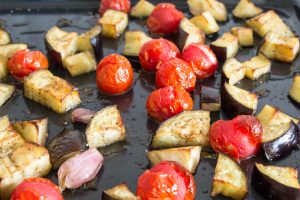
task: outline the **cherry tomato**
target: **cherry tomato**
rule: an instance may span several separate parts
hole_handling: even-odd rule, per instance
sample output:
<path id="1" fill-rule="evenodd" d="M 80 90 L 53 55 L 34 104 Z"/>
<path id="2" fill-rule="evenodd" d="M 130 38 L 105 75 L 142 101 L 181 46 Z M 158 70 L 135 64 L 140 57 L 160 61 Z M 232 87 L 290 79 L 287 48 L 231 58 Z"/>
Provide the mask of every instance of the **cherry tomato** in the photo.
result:
<path id="1" fill-rule="evenodd" d="M 16 52 L 11 58 L 8 63 L 8 68 L 12 76 L 16 78 L 17 79 L 22 79 L 31 73 L 37 70 L 43 69 L 47 69 L 48 67 L 48 61 L 46 57 L 42 52 L 38 51 L 30 51 L 27 49 L 23 50 L 21 50 Z"/>
<path id="2" fill-rule="evenodd" d="M 195 198 L 196 188 L 194 178 L 191 173 L 178 163 L 174 162 L 167 161 L 163 161 L 151 169 L 144 172 L 138 179 L 137 194 L 142 200 L 192 200 Z"/>
<path id="3" fill-rule="evenodd" d="M 111 54 L 102 59 L 98 65 L 96 75 L 98 89 L 103 93 L 111 95 L 121 94 L 127 92 L 131 87 L 133 83 L 133 70 L 131 65 L 129 61 L 123 56 L 116 54 Z"/>
<path id="4" fill-rule="evenodd" d="M 192 110 L 193 106 L 193 101 L 189 93 L 184 90 L 185 89 L 180 86 L 169 86 L 154 91 L 150 95 L 147 100 L 146 105 L 147 110 L 149 115 L 155 119 L 159 121 L 163 121 L 171 117 L 176 115 L 185 110 Z"/>
<path id="5" fill-rule="evenodd" d="M 180 55 L 180 52 L 176 45 L 170 41 L 169 41 L 165 39 L 162 38 L 158 39 L 154 39 L 149 41 L 143 45 L 140 51 L 139 55 L 139 59 L 142 66 L 145 70 L 150 71 L 156 71 L 156 67 L 162 62 L 164 62 L 170 59 L 171 58 L 178 57 L 179 59 Z"/>
<path id="6" fill-rule="evenodd" d="M 238 161 L 249 158 L 256 155 L 259 150 L 262 141 L 262 137 L 263 131 L 262 126 L 256 117 L 249 115 L 240 115 L 232 120 L 226 121 L 220 120 L 214 123 L 210 129 L 210 143 L 213 149 L 217 152 L 221 152 L 226 154 L 230 156 Z"/>
<path id="7" fill-rule="evenodd" d="M 156 73 L 156 85 L 158 88 L 162 88 L 168 86 L 175 85 L 179 85 L 183 87 L 186 91 L 190 92 L 194 90 L 196 82 L 196 77 L 194 72 L 192 68 L 184 61 L 178 58 L 173 58 L 158 66 L 159 69 Z"/>
<path id="8" fill-rule="evenodd" d="M 196 75 L 197 79 L 201 80 L 209 77 L 213 75 L 217 69 L 218 67 L 218 61 L 215 54 L 213 52 L 207 45 L 203 44 L 191 44 L 184 49 L 182 53 L 182 59 L 184 60 L 192 66 Z"/>
<path id="9" fill-rule="evenodd" d="M 147 21 L 147 25 L 149 29 L 152 33 L 161 34 L 169 34 L 173 33 L 177 31 L 181 20 L 182 19 L 184 18 L 184 14 L 180 11 L 176 9 L 175 5 L 170 3 L 159 3 L 155 8 L 149 17 Z"/>
<path id="10" fill-rule="evenodd" d="M 39 200 L 43 199 L 48 200 L 63 200 L 63 198 L 59 189 L 54 183 L 47 179 L 41 178 L 29 178 L 27 179 L 26 179 L 14 189 L 10 200 Z"/>
<path id="11" fill-rule="evenodd" d="M 99 11 L 100 15 L 103 15 L 105 11 L 109 9 L 121 11 L 128 13 L 130 12 L 131 3 L 130 0 L 101 0 L 101 5 L 100 3 Z"/>

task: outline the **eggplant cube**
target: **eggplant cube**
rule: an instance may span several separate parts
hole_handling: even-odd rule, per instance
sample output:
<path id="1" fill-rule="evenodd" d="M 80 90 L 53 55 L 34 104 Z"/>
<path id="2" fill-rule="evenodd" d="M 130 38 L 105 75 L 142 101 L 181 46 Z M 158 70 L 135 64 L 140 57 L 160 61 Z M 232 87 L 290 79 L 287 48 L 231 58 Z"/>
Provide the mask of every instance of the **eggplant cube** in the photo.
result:
<path id="1" fill-rule="evenodd" d="M 188 146 L 193 146 L 198 145 L 203 147 L 209 146 L 209 139 L 210 117 L 210 113 L 207 111 L 198 110 L 194 111 L 185 111 L 180 114 L 173 117 L 167 120 L 159 127 L 154 136 L 152 141 L 151 148 L 168 148 Z"/>
<path id="2" fill-rule="evenodd" d="M 0 28 L 0 46 L 10 44 L 11 42 L 11 38 L 9 33 L 3 29 Z"/>
<path id="3" fill-rule="evenodd" d="M 294 35 L 294 34 L 290 29 L 284 22 L 277 13 L 273 10 L 269 10 L 269 11 L 263 13 L 257 16 L 246 21 L 246 24 L 253 29 L 256 33 L 262 37 L 263 37 L 269 32 L 275 32 L 284 36 L 291 37 L 295 36 Z"/>
<path id="4" fill-rule="evenodd" d="M 246 71 L 246 66 L 238 61 L 238 60 L 234 58 L 229 58 L 224 64 L 222 70 L 223 76 L 225 76 L 225 80 L 227 80 L 230 85 L 234 85 L 235 84 L 244 78 Z"/>
<path id="5" fill-rule="evenodd" d="M 144 32 L 140 31 L 127 31 L 125 34 L 125 44 L 123 52 L 124 55 L 129 56 L 139 56 L 139 54 L 140 50 L 145 43 L 151 40 L 152 40 L 152 38 L 147 36 Z"/>
<path id="6" fill-rule="evenodd" d="M 172 161 L 180 163 L 183 166 L 192 173 L 195 173 L 200 160 L 201 148 L 200 146 L 190 146 L 188 147 L 183 147 L 166 149 L 158 150 L 154 150 L 147 152 L 147 157 L 151 163 L 152 167 L 163 161 Z"/>
<path id="7" fill-rule="evenodd" d="M 270 72 L 271 68 L 271 63 L 265 56 L 261 55 L 253 57 L 251 59 L 243 63 L 246 67 L 246 77 L 252 80 L 256 80 L 265 74 Z"/>
<path id="8" fill-rule="evenodd" d="M 17 51 L 26 49 L 29 47 L 25 44 L 19 43 L 21 44 L 9 44 L 1 46 L 0 47 L 0 56 L 6 57 L 7 58 L 11 58 Z"/>
<path id="9" fill-rule="evenodd" d="M 262 44 L 259 49 L 259 52 L 266 56 L 267 58 L 272 59 L 273 59 L 285 62 L 290 63 L 294 61 L 296 57 L 299 52 L 300 45 L 298 37 L 289 37 L 278 34 L 274 32 L 271 32 L 266 35 Z"/>
<path id="10" fill-rule="evenodd" d="M 146 0 L 139 0 L 136 4 L 136 5 L 131 8 L 131 10 L 130 15 L 134 17 L 141 18 L 149 17 L 153 10 L 154 10 L 155 6 L 153 4 Z"/>
<path id="11" fill-rule="evenodd" d="M 14 129 L 24 138 L 26 142 L 30 142 L 38 144 L 42 146 L 45 146 L 47 137 L 48 137 L 48 118 L 43 118 L 41 119 L 33 120 L 16 122 L 14 123 L 13 124 Z"/>
<path id="12" fill-rule="evenodd" d="M 220 111 L 221 105 L 221 101 L 219 89 L 215 88 L 208 87 L 206 86 L 202 86 L 201 89 L 200 106 L 202 110 L 209 111 Z"/>
<path id="13" fill-rule="evenodd" d="M 232 34 L 236 36 L 238 39 L 239 46 L 246 47 L 253 46 L 254 44 L 253 30 L 251 28 L 241 27 L 232 27 L 231 30 Z"/>
<path id="14" fill-rule="evenodd" d="M 292 99 L 300 104 L 300 75 L 296 75 L 298 76 L 295 76 L 291 87 L 289 91 L 289 95 Z"/>
<path id="15" fill-rule="evenodd" d="M 117 108 L 116 104 L 115 106 L 110 106 L 103 109 L 98 112 L 94 115 L 87 128 L 86 132 L 86 136 L 89 147 L 89 148 L 100 147 L 104 147 L 117 142 L 124 141 L 126 138 L 126 132 L 120 112 Z"/>
<path id="16" fill-rule="evenodd" d="M 229 58 L 235 57 L 235 56 L 238 52 L 239 48 L 238 41 L 237 37 L 230 33 L 224 33 L 221 38 L 219 38 L 215 41 L 210 44 L 210 46 L 212 50 L 216 55 L 219 60 L 224 61 Z"/>
<path id="17" fill-rule="evenodd" d="M 117 38 L 123 33 L 128 25 L 128 15 L 125 13 L 120 11 L 112 10 L 107 10 L 99 20 L 99 22 L 102 26 L 102 35 L 108 37 L 116 39 Z"/>
<path id="18" fill-rule="evenodd" d="M 129 190 L 128 186 L 124 183 L 120 184 L 104 191 L 103 190 L 102 196 L 102 200 L 137 200 L 141 199 L 139 198 Z"/>
<path id="19" fill-rule="evenodd" d="M 262 13 L 263 11 L 262 9 L 257 7 L 251 0 L 240 0 L 238 4 L 236 6 L 232 12 L 235 17 L 243 19 L 246 18 L 251 18 L 256 16 Z"/>
<path id="20" fill-rule="evenodd" d="M 300 193 L 300 186 L 298 180 L 298 176 L 297 169 L 288 167 L 268 166 L 263 165 L 258 163 L 256 163 L 253 170 L 252 177 L 252 184 L 256 190 L 262 194 L 265 197 L 269 199 L 273 199 L 286 200 L 299 199 Z"/>
<path id="21" fill-rule="evenodd" d="M 227 11 L 226 7 L 222 2 L 215 0 L 189 0 L 187 1 L 189 8 L 190 12 L 195 16 L 200 14 L 205 11 L 210 12 L 214 18 L 218 21 L 219 21 L 223 22 L 227 20 Z"/>
<path id="22" fill-rule="evenodd" d="M 15 86 L 11 85 L 4 84 L 0 83 L 0 98 L 1 96 L 0 103 L 0 107 L 9 99 L 11 98 L 15 90 Z"/>
<path id="23" fill-rule="evenodd" d="M 199 15 L 196 16 L 191 19 L 190 18 L 190 23 L 191 22 L 195 25 L 202 31 L 207 35 L 212 34 L 218 32 L 220 28 L 219 26 L 210 12 L 204 12 Z"/>
<path id="24" fill-rule="evenodd" d="M 73 77 L 79 75 L 88 73 L 92 71 L 95 71 L 97 67 L 97 64 L 94 55 L 91 51 L 86 51 L 84 52 L 78 53 L 67 57 L 63 60 L 63 64 L 64 66 Z"/>
<path id="25" fill-rule="evenodd" d="M 222 154 L 219 154 L 218 157 L 217 164 L 215 170 L 215 174 L 213 180 L 213 188 L 211 194 L 214 197 L 220 194 L 225 195 L 223 196 L 229 197 L 236 200 L 243 200 L 246 195 L 248 191 L 247 184 L 247 177 L 236 162 L 228 157 Z"/>
<path id="26" fill-rule="evenodd" d="M 24 93 L 26 97 L 35 101 L 50 108 L 58 113 L 64 113 L 80 104 L 81 101 L 79 95 L 78 89 L 73 86 L 63 79 L 59 77 L 53 75 L 50 71 L 46 70 L 39 70 L 32 73 L 27 77 L 24 82 Z"/>
<path id="27" fill-rule="evenodd" d="M 7 68 L 8 60 L 10 58 L 7 58 L 3 56 L 0 55 L 0 81 L 7 77 L 9 74 L 9 72 Z"/>

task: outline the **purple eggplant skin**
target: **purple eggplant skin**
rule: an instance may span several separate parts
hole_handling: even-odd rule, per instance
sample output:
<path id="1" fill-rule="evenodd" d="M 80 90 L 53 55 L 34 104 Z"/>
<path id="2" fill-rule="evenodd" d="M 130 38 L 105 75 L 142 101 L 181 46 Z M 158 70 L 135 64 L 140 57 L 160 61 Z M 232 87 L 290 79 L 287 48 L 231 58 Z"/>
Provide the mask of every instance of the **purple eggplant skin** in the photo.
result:
<path id="1" fill-rule="evenodd" d="M 52 47 L 47 40 L 45 36 L 44 43 L 45 41 L 45 46 L 47 51 L 48 57 L 49 58 L 52 60 L 55 65 L 62 66 L 62 59 L 61 54 L 52 48 Z"/>
<path id="2" fill-rule="evenodd" d="M 251 184 L 255 190 L 256 190 L 261 194 L 267 199 L 274 200 L 299 200 L 300 198 L 300 190 L 280 183 L 274 180 L 268 176 L 260 172 L 256 166 L 257 165 L 254 165 L 253 170 L 251 182 Z"/>
<path id="3" fill-rule="evenodd" d="M 103 57 L 103 51 L 102 40 L 102 36 L 100 32 L 99 34 L 94 37 L 93 36 L 90 40 L 91 45 L 92 45 L 96 60 L 98 63 Z"/>
<path id="4" fill-rule="evenodd" d="M 224 62 L 227 58 L 227 47 L 222 47 L 211 44 L 210 45 L 211 50 L 215 53 L 215 54 L 219 61 Z"/>
<path id="5" fill-rule="evenodd" d="M 289 153 L 294 149 L 296 148 L 299 143 L 299 129 L 295 123 L 291 121 L 291 125 L 288 131 L 279 137 L 272 141 L 268 142 L 262 144 L 262 148 L 265 156 L 268 161 L 272 161 L 277 160 L 285 156 Z"/>

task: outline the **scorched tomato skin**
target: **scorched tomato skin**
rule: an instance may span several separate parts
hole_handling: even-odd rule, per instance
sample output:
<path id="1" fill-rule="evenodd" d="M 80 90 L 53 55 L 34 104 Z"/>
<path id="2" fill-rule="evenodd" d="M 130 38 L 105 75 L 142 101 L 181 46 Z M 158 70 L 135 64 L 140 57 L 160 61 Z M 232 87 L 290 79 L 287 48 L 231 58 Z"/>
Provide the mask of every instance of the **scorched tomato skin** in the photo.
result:
<path id="1" fill-rule="evenodd" d="M 111 95 L 115 95 L 124 93 L 128 91 L 131 87 L 133 83 L 133 70 L 131 65 L 129 61 L 123 56 L 116 54 L 111 54 L 102 59 L 98 65 L 96 75 L 98 89 L 103 93 Z"/>
<path id="2" fill-rule="evenodd" d="M 147 100 L 146 105 L 147 110 L 149 115 L 153 118 L 159 121 L 163 121 L 167 119 L 176 115 L 185 110 L 192 110 L 193 106 L 193 101 L 189 93 L 184 90 L 185 89 L 180 86 L 169 86 L 154 91 L 150 95 Z"/>
<path id="3" fill-rule="evenodd" d="M 47 179 L 41 178 L 27 178 L 29 179 L 25 179 L 22 183 L 17 186 L 13 192 L 10 200 L 39 200 L 43 199 L 48 200 L 63 200 L 63 198 L 61 193 L 59 189 L 54 183 Z"/>
<path id="4" fill-rule="evenodd" d="M 194 72 L 192 68 L 184 61 L 178 58 L 173 58 L 169 60 L 168 60 L 157 67 L 159 68 L 157 72 L 156 73 L 156 84 L 157 88 L 162 88 L 164 87 L 173 85 L 174 86 L 179 85 L 183 87 L 186 91 L 191 92 L 194 90 L 196 82 L 196 77 Z"/>
<path id="5" fill-rule="evenodd" d="M 161 34 L 171 34 L 177 31 L 181 20 L 182 19 L 184 18 L 184 14 L 180 11 L 176 9 L 175 5 L 170 3 L 159 3 L 155 8 L 149 17 L 147 21 L 147 25 L 149 29 L 152 33 Z"/>
<path id="6" fill-rule="evenodd" d="M 141 49 L 139 54 L 139 58 L 141 65 L 145 70 L 150 71 L 156 71 L 159 64 L 168 60 L 175 57 L 179 58 L 180 56 L 180 52 L 176 45 L 170 41 L 169 41 L 165 39 L 161 38 L 159 39 L 154 39 L 149 41 L 143 45 Z"/>
<path id="7" fill-rule="evenodd" d="M 230 120 L 226 121 L 220 120 L 216 122 L 211 126 L 209 135 L 210 137 L 210 143 L 214 151 L 224 153 L 230 156 L 238 161 L 246 159 L 251 157 L 257 154 L 259 150 L 260 146 L 262 142 L 262 135 L 263 131 L 262 126 L 256 117 L 248 115 L 242 115 Z"/>
<path id="8" fill-rule="evenodd" d="M 8 63 L 8 68 L 12 76 L 16 78 L 17 79 L 22 79 L 31 73 L 37 70 L 43 69 L 47 69 L 48 67 L 48 61 L 46 57 L 42 52 L 38 51 L 30 51 L 27 49 L 23 50 L 21 50 L 16 52 L 11 58 Z"/>
<path id="9" fill-rule="evenodd" d="M 193 68 L 196 75 L 197 79 L 202 80 L 207 78 L 213 75 L 217 69 L 218 67 L 218 61 L 215 54 L 213 52 L 207 45 L 203 44 L 191 44 L 184 49 L 182 53 L 182 59 L 186 61 Z"/>
<path id="10" fill-rule="evenodd" d="M 105 11 L 109 9 L 121 11 L 128 13 L 130 12 L 131 4 L 130 0 L 101 0 L 101 5 L 100 3 L 99 11 L 100 15 L 103 15 Z"/>
<path id="11" fill-rule="evenodd" d="M 173 200 L 192 200 L 195 198 L 196 188 L 193 176 L 183 167 L 179 163 L 166 161 L 163 161 L 151 169 L 144 172 L 138 179 L 137 194 L 142 200 L 154 200 L 152 199 L 161 200 L 166 200 L 164 199 Z"/>

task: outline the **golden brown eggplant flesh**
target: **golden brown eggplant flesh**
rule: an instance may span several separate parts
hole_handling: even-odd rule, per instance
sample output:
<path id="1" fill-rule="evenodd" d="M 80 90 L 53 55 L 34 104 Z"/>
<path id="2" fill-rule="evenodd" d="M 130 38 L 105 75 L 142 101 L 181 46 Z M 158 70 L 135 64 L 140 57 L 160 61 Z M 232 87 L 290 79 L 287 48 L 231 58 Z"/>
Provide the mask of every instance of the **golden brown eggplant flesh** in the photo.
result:
<path id="1" fill-rule="evenodd" d="M 141 199 L 134 194 L 133 194 L 125 183 L 124 183 L 117 185 L 110 189 L 104 190 L 102 194 L 102 200 L 137 200 Z"/>
<path id="2" fill-rule="evenodd" d="M 292 168 L 288 167 L 266 166 L 256 163 L 254 166 L 253 170 L 251 183 L 254 188 L 267 199 L 274 200 L 295 200 L 300 198 L 300 187 L 298 179 L 297 169 Z"/>
<path id="3" fill-rule="evenodd" d="M 258 7 L 250 0 L 240 0 L 238 4 L 236 6 L 232 12 L 235 17 L 243 19 L 245 18 L 249 18 L 254 17 L 262 13 L 263 11 L 262 9 Z"/>
<path id="4" fill-rule="evenodd" d="M 6 84 L 0 83 L 0 107 L 8 101 L 12 96 L 15 90 L 15 86 Z"/>
<path id="5" fill-rule="evenodd" d="M 0 28 L 0 46 L 10 44 L 12 42 L 10 34 L 5 30 Z"/>
<path id="6" fill-rule="evenodd" d="M 289 96 L 296 102 L 300 104 L 300 75 L 296 75 L 298 76 L 295 76 L 291 87 L 289 91 Z"/>
<path id="7" fill-rule="evenodd" d="M 244 47 L 250 47 L 254 45 L 254 41 L 253 30 L 251 28 L 241 27 L 232 27 L 231 30 L 232 34 L 236 36 L 238 39 L 239 46 Z"/>
<path id="8" fill-rule="evenodd" d="M 217 33 L 220 29 L 220 28 L 213 16 L 208 12 L 204 12 L 190 19 L 191 24 L 192 23 L 207 35 L 214 34 L 212 33 Z"/>
<path id="9" fill-rule="evenodd" d="M 246 71 L 246 66 L 242 63 L 240 63 L 237 59 L 233 58 L 229 58 L 231 59 L 227 59 L 222 68 L 222 75 L 221 80 L 222 78 L 222 84 L 225 80 L 226 81 L 231 85 L 234 85 L 244 78 Z"/>
<path id="10" fill-rule="evenodd" d="M 205 86 L 202 86 L 201 88 L 200 101 L 201 109 L 207 111 L 220 111 L 221 107 L 221 100 L 220 93 L 219 89 Z"/>
<path id="11" fill-rule="evenodd" d="M 136 5 L 131 8 L 131 10 L 130 14 L 132 17 L 136 17 L 141 19 L 142 18 L 149 17 L 153 10 L 154 10 L 155 6 L 153 4 L 146 0 L 139 0 L 136 4 Z"/>

